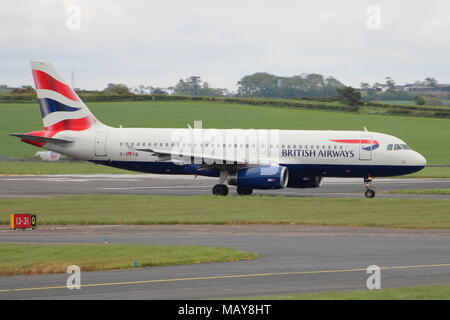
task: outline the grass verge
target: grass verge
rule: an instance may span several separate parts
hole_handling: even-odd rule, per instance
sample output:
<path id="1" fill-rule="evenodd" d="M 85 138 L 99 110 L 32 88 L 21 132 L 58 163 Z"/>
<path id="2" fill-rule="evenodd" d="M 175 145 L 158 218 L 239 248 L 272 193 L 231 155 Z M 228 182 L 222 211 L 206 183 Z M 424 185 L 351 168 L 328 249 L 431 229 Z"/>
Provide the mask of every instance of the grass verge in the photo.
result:
<path id="1" fill-rule="evenodd" d="M 401 178 L 450 178 L 450 167 L 427 167 L 423 169 L 422 170 L 415 173 L 403 176 L 398 177 Z"/>
<path id="2" fill-rule="evenodd" d="M 431 189 L 411 190 L 393 190 L 384 192 L 382 193 L 393 194 L 421 194 L 440 195 L 450 195 L 450 190 L 449 188 L 446 188 L 442 189 Z"/>
<path id="3" fill-rule="evenodd" d="M 242 300 L 248 299 L 251 300 L 450 300 L 450 285 L 437 285 L 436 286 L 410 287 L 374 290 L 361 290 L 346 292 L 334 292 L 311 293 L 287 295 L 266 296 L 243 298 L 238 298 Z"/>
<path id="4" fill-rule="evenodd" d="M 265 296 L 245 298 L 243 299 L 258 300 L 450 300 L 450 285 L 436 285 L 434 286 L 409 287 L 374 290 L 361 290 L 349 292 L 331 292 L 308 294 L 283 295 L 269 296 Z"/>
<path id="5" fill-rule="evenodd" d="M 245 197 L 187 196 L 127 195 L 87 195 L 85 196 L 62 196 L 43 198 L 0 198 L 0 224 L 9 224 L 9 213 L 33 213 L 38 215 L 38 224 L 75 224 L 79 225 L 118 224 L 279 224 L 357 226 L 374 226 L 398 228 L 450 228 L 450 199 L 397 199 L 307 198 L 255 196 Z"/>
<path id="6" fill-rule="evenodd" d="M 150 266 L 163 266 L 187 264 L 247 260 L 259 257 L 254 253 L 238 251 L 230 248 L 201 246 L 173 246 L 126 244 L 103 244 L 99 245 L 89 244 L 0 244 L 0 276 L 48 273 L 65 273 L 68 265 L 78 265 L 82 271 L 94 271 L 133 268 L 136 260 L 139 267 Z"/>
<path id="7" fill-rule="evenodd" d="M 7 175 L 24 175 L 29 174 L 33 175 L 38 174 L 128 174 L 132 173 L 136 174 L 137 172 L 118 169 L 106 166 L 98 165 L 88 162 L 55 162 L 33 161 L 4 161 L 0 163 L 0 174 Z"/>

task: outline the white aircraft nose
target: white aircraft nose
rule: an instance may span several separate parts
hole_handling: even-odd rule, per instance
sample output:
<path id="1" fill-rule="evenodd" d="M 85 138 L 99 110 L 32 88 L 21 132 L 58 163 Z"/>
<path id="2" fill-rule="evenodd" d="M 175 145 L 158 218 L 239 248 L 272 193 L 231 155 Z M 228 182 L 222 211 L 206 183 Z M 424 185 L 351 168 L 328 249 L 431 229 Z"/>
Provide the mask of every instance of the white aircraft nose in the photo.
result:
<path id="1" fill-rule="evenodd" d="M 416 152 L 415 153 L 413 161 L 414 165 L 417 166 L 425 167 L 426 165 L 426 160 L 420 153 Z"/>

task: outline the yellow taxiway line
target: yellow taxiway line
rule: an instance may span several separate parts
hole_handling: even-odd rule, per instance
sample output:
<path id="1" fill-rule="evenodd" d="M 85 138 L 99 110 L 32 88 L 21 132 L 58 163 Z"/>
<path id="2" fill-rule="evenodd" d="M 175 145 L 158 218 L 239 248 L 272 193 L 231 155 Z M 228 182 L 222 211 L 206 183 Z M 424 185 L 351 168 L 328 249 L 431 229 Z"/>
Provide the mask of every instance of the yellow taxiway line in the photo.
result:
<path id="1" fill-rule="evenodd" d="M 112 286 L 125 285 L 144 284 L 155 283 L 172 282 L 196 280 L 230 279 L 231 278 L 244 278 L 263 277 L 285 275 L 306 275 L 311 274 L 334 273 L 365 271 L 368 269 L 366 268 L 356 268 L 354 269 L 343 269 L 327 270 L 307 271 L 289 272 L 267 273 L 247 274 L 212 276 L 198 277 L 182 278 L 175 278 L 151 280 L 120 282 L 82 284 L 81 288 L 95 287 Z M 384 267 L 380 267 L 381 270 L 390 270 L 426 268 L 446 267 L 450 267 L 450 264 L 433 264 L 429 265 L 413 265 Z M 51 286 L 47 287 L 26 288 L 6 289 L 0 289 L 0 293 L 11 292 L 34 291 L 60 289 L 66 289 L 66 286 Z"/>

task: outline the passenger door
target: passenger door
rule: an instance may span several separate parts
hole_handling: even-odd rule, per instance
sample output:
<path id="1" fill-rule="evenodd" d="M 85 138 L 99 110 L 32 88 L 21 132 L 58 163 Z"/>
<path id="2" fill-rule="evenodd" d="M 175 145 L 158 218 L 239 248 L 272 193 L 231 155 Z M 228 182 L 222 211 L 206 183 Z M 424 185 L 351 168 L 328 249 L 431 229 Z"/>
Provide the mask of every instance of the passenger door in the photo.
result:
<path id="1" fill-rule="evenodd" d="M 95 156 L 105 156 L 107 155 L 106 150 L 106 144 L 108 132 L 99 132 L 96 134 L 95 141 Z"/>
<path id="2" fill-rule="evenodd" d="M 367 161 L 372 159 L 372 149 L 373 141 L 372 136 L 364 135 L 360 137 L 359 157 L 359 160 L 363 160 Z"/>

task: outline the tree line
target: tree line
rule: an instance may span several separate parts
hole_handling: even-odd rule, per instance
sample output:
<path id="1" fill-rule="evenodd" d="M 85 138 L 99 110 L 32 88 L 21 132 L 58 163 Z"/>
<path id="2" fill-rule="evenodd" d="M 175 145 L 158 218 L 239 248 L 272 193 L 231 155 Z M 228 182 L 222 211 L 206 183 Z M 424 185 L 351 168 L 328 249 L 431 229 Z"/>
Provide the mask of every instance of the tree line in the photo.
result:
<path id="1" fill-rule="evenodd" d="M 250 75 L 246 75 L 237 82 L 237 93 L 233 94 L 226 88 L 215 88 L 211 86 L 199 76 L 191 76 L 184 79 L 180 79 L 176 85 L 163 89 L 158 87 L 154 87 L 141 85 L 135 88 L 130 89 L 124 84 L 117 84 L 111 83 L 103 90 L 104 92 L 122 94 L 167 94 L 197 96 L 223 96 L 271 98 L 326 97 L 335 97 L 337 94 L 337 89 L 345 87 L 340 81 L 332 77 L 324 77 L 323 75 L 314 73 L 301 75 L 297 75 L 290 77 L 283 77 L 263 72 L 259 72 Z"/>
<path id="2" fill-rule="evenodd" d="M 418 96 L 398 89 L 395 80 L 391 77 L 386 77 L 384 83 L 376 82 L 372 85 L 362 81 L 360 90 L 356 90 L 343 84 L 342 82 L 331 76 L 326 77 L 317 73 L 303 74 L 285 77 L 263 72 L 258 72 L 242 77 L 237 83 L 237 92 L 231 93 L 227 88 L 215 88 L 198 76 L 191 76 L 184 79 L 180 79 L 176 85 L 165 88 L 141 85 L 131 88 L 123 83 L 109 83 L 102 91 L 82 90 L 76 90 L 80 93 L 91 97 L 98 96 L 105 96 L 158 95 L 194 96 L 218 97 L 257 98 L 308 98 L 317 99 L 321 98 L 344 102 L 350 105 L 358 105 L 363 100 L 414 100 L 419 105 L 442 105 L 442 101 L 437 97 Z M 442 87 L 434 78 L 428 77 L 423 81 L 416 81 L 415 84 L 433 88 Z M 12 90 L 13 95 L 22 95 L 33 94 L 34 90 L 30 85 Z"/>

